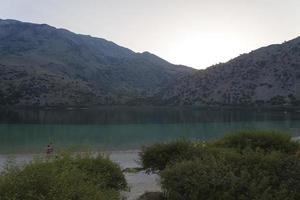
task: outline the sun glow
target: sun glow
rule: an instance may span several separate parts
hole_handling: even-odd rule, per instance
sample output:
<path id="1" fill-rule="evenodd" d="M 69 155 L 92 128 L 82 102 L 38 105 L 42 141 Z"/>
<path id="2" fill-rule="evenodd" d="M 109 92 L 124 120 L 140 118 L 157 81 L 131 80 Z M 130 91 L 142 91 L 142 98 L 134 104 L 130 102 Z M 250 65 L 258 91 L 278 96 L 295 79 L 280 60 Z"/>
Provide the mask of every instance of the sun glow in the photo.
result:
<path id="1" fill-rule="evenodd" d="M 53 0 L 49 1 L 33 0 L 0 0 L 0 18 L 7 19 L 14 19 L 36 23 L 45 23 L 57 27 L 64 28 L 76 33 L 85 34 L 106 39 L 138 52 L 148 51 L 175 64 L 182 64 L 197 68 L 205 68 L 220 62 L 225 62 L 239 55 L 266 45 L 279 43 L 299 36 L 300 30 L 300 23 L 299 0 L 278 1 L 266 0 L 193 0 L 186 1 L 180 0 L 128 0 L 124 1 L 116 0 L 85 0 Z"/>
<path id="2" fill-rule="evenodd" d="M 167 53 L 167 57 L 171 62 L 180 64 L 181 63 L 201 69 L 205 68 L 217 63 L 221 62 L 225 62 L 237 56 L 242 52 L 246 52 L 250 50 L 249 48 L 249 44 L 245 44 L 244 40 L 238 37 L 234 34 L 225 34 L 219 33 L 211 34 L 195 33 L 193 34 L 183 34 L 184 37 L 177 38 L 177 42 L 171 47 Z M 195 66 L 195 63 L 199 63 L 199 59 L 203 64 L 200 66 Z"/>

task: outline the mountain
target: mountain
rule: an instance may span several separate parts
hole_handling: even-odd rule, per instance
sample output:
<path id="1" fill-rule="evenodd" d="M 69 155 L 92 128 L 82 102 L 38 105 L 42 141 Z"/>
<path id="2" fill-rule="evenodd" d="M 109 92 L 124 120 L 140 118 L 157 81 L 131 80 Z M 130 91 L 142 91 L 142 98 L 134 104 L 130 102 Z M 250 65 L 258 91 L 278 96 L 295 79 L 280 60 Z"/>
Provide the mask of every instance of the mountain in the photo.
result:
<path id="1" fill-rule="evenodd" d="M 45 24 L 40 24 L 26 23 L 14 20 L 0 20 L 0 105 L 59 106 L 125 104 L 137 98 L 145 98 L 150 97 L 169 85 L 173 84 L 179 79 L 195 72 L 195 69 L 178 65 L 174 65 L 148 52 L 140 53 L 136 53 L 128 49 L 106 40 L 85 35 L 76 34 L 64 29 L 58 29 Z"/>
<path id="2" fill-rule="evenodd" d="M 292 104 L 300 105 L 300 37 L 284 43 L 265 47 L 240 56 L 225 63 L 215 65 L 191 75 L 183 78 L 175 85 L 161 92 L 158 99 L 161 104 L 178 105 L 288 105 Z"/>
<path id="3" fill-rule="evenodd" d="M 85 35 L 76 34 L 64 29 L 58 29 L 45 24 L 26 23 L 14 20 L 0 20 L 0 105 L 41 106 L 76 106 L 130 104 L 191 105 L 286 105 L 292 104 L 300 105 L 300 37 L 284 43 L 264 47 L 233 59 L 228 62 L 215 65 L 203 70 L 199 70 L 179 65 L 174 65 L 148 52 L 138 53 L 106 40 Z"/>

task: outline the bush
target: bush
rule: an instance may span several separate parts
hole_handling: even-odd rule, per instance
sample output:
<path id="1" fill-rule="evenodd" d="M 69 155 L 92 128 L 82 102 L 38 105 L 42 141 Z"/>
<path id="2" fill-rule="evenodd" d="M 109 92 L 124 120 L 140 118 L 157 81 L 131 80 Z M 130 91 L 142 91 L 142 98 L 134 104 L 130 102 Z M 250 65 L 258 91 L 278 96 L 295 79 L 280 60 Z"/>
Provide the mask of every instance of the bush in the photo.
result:
<path id="1" fill-rule="evenodd" d="M 300 199 L 300 192 L 299 194 L 300 188 L 300 157 L 292 156 L 287 156 L 289 157 L 285 157 L 280 164 L 279 175 L 279 179 L 283 182 L 287 189 L 295 194 L 294 197 L 294 199 Z"/>
<path id="2" fill-rule="evenodd" d="M 273 151 L 277 151 L 290 154 L 296 153 L 299 149 L 299 143 L 292 141 L 290 135 L 264 131 L 255 131 L 251 132 L 245 131 L 226 136 L 214 143 L 203 145 L 203 142 L 193 142 L 184 140 L 180 140 L 168 143 L 161 143 L 146 147 L 143 148 L 140 154 L 141 166 L 149 172 L 155 173 L 165 169 L 169 165 L 179 161 L 186 160 L 190 160 L 194 158 L 202 158 L 207 156 L 214 155 L 215 156 L 221 152 L 227 152 L 231 149 L 233 151 L 243 152 L 248 149 L 255 151 L 262 151 L 266 153 L 269 153 Z"/>
<path id="3" fill-rule="evenodd" d="M 186 199 L 192 200 L 205 199 L 217 199 L 221 195 L 216 194 L 228 189 L 228 185 L 221 182 L 228 182 L 226 176 L 226 171 L 227 166 L 222 163 L 212 159 L 210 162 L 204 162 L 198 159 L 191 161 L 185 161 L 178 163 L 171 167 L 166 168 L 161 174 L 161 182 L 163 189 L 167 195 L 167 199 L 177 200 Z M 220 187 L 225 186 L 225 189 Z"/>
<path id="4" fill-rule="evenodd" d="M 234 148 L 240 151 L 245 150 L 243 149 L 249 148 L 253 150 L 262 150 L 266 152 L 278 151 L 285 153 L 295 153 L 299 147 L 299 143 L 291 140 L 291 136 L 287 134 L 282 134 L 274 132 L 262 131 L 243 131 L 238 133 L 226 136 L 215 143 L 214 145 L 218 147 L 229 148 Z"/>
<path id="5" fill-rule="evenodd" d="M 300 170 L 299 166 L 300 160 L 294 157 L 285 158 L 283 154 L 274 153 L 270 154 L 265 154 L 254 152 L 250 152 L 245 154 L 231 153 L 224 157 L 212 158 L 204 160 L 199 159 L 180 162 L 165 169 L 161 174 L 163 188 L 167 194 L 167 199 L 174 200 L 195 200 L 204 199 L 208 200 L 219 199 L 233 200 L 272 199 L 277 200 L 288 199 L 295 200 L 300 198 L 298 193 L 300 185 L 299 176 Z M 287 162 L 287 158 L 291 163 Z"/>
<path id="6" fill-rule="evenodd" d="M 72 156 L 67 154 L 62 154 L 56 158 L 48 160 L 36 160 L 22 167 L 17 167 L 13 165 L 8 166 L 1 174 L 0 179 L 0 199 L 3 200 L 65 200 L 71 199 L 78 200 L 115 200 L 120 199 L 119 191 L 126 189 L 127 185 L 124 177 L 119 166 L 115 164 L 108 159 L 101 156 L 93 157 L 89 155 Z"/>
<path id="7" fill-rule="evenodd" d="M 142 163 L 144 168 L 151 172 L 158 172 L 161 176 L 161 183 L 167 199 L 173 200 L 224 199 L 229 200 L 234 199 L 245 200 L 258 199 L 256 200 L 272 199 L 277 200 L 288 199 L 293 200 L 300 199 L 300 194 L 296 192 L 300 190 L 300 163 L 299 144 L 291 140 L 291 136 L 272 132 L 259 131 L 255 132 L 242 132 L 227 136 L 218 141 L 205 145 L 200 142 L 179 141 L 162 144 L 157 144 L 144 148 L 140 155 Z"/>
<path id="8" fill-rule="evenodd" d="M 144 147 L 140 154 L 140 158 L 142 166 L 147 172 L 156 173 L 164 170 L 167 166 L 183 160 L 189 160 L 195 158 L 201 158 L 203 159 L 212 155 L 216 155 L 220 152 L 219 148 L 212 147 L 208 147 L 204 146 L 202 142 L 200 143 L 196 142 L 192 142 L 184 140 L 178 140 L 178 141 L 167 143 L 161 143 L 152 145 L 148 147 Z"/>
<path id="9" fill-rule="evenodd" d="M 188 141 L 182 140 L 178 141 L 177 141 L 169 143 L 163 143 L 155 144 L 151 146 L 143 148 L 140 154 L 140 158 L 142 166 L 145 169 L 149 172 L 155 172 L 163 170 L 169 163 L 174 162 L 179 159 L 183 157 L 189 156 L 190 153 L 189 153 L 192 148 L 192 143 Z"/>
<path id="10" fill-rule="evenodd" d="M 138 198 L 138 200 L 164 200 L 164 198 L 163 193 L 159 192 L 147 192 L 145 193 Z"/>

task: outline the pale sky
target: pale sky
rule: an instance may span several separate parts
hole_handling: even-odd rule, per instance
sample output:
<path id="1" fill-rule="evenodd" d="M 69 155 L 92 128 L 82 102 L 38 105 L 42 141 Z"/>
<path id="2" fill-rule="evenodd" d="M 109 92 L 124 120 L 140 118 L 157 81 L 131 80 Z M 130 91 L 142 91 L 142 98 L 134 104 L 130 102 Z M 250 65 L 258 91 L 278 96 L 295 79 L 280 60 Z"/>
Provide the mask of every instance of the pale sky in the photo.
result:
<path id="1" fill-rule="evenodd" d="M 45 23 L 60 28 L 65 28 L 73 32 L 90 35 L 107 39 L 138 52 L 149 51 L 175 64 L 182 64 L 197 68 L 205 68 L 213 64 L 227 61 L 232 58 L 260 47 L 275 43 L 280 43 L 300 36 L 300 0 L 0 0 L 0 19 L 15 19 L 28 22 Z"/>

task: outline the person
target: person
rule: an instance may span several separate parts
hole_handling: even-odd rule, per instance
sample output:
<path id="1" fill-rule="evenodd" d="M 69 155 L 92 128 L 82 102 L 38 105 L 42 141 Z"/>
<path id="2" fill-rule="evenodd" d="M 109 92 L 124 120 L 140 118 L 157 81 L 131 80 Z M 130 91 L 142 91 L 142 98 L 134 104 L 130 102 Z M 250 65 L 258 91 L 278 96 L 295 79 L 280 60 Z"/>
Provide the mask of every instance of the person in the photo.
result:
<path id="1" fill-rule="evenodd" d="M 46 150 L 46 154 L 49 155 L 51 155 L 52 154 L 54 150 L 52 144 L 53 143 L 49 143 L 47 146 Z"/>

